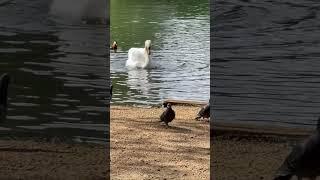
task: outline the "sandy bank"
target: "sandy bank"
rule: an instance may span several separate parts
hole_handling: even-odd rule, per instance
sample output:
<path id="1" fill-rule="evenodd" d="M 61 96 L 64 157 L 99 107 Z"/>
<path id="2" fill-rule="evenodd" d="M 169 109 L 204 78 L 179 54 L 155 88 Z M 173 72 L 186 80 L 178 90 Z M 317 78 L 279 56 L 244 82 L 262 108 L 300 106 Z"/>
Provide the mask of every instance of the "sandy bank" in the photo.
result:
<path id="1" fill-rule="evenodd" d="M 107 175 L 107 167 L 108 163 L 107 158 L 106 146 L 94 144 L 76 144 L 56 143 L 31 140 L 11 140 L 0 140 L 0 179 L 79 179 L 106 179 Z"/>
<path id="2" fill-rule="evenodd" d="M 309 136 L 312 131 L 309 129 L 304 129 L 267 126 L 259 127 L 252 125 L 243 125 L 220 123 L 217 122 L 213 127 L 212 131 L 213 139 L 212 137 L 211 158 L 212 162 L 211 165 L 212 175 L 213 179 L 222 180 L 255 180 L 264 179 L 269 180 L 273 179 L 275 173 L 291 150 L 293 146 L 302 141 Z"/>
<path id="3" fill-rule="evenodd" d="M 290 151 L 293 144 L 299 142 L 310 134 L 310 130 L 286 129 L 280 130 L 274 127 L 265 127 L 261 129 L 254 126 L 229 124 L 214 122 L 212 135 L 211 158 L 210 154 L 210 144 L 209 123 L 193 120 L 200 107 L 192 106 L 173 106 L 177 116 L 168 129 L 158 122 L 163 109 L 159 107 L 149 108 L 143 108 L 124 106 L 111 106 L 111 113 L 111 179 L 209 179 L 210 175 L 209 161 L 211 160 L 212 178 L 219 180 L 246 180 L 271 179 L 276 170 Z M 93 144 L 75 144 L 40 142 L 32 140 L 2 140 L 0 142 L 0 179 L 106 179 L 108 163 L 106 146 Z"/>
<path id="4" fill-rule="evenodd" d="M 209 123 L 196 121 L 195 122 L 194 118 L 200 107 L 182 106 L 172 106 L 176 112 L 176 119 L 170 124 L 171 128 L 167 128 L 159 123 L 159 117 L 163 110 L 162 108 L 140 108 L 117 106 L 111 106 L 111 175 L 112 179 L 209 179 L 210 146 Z"/>

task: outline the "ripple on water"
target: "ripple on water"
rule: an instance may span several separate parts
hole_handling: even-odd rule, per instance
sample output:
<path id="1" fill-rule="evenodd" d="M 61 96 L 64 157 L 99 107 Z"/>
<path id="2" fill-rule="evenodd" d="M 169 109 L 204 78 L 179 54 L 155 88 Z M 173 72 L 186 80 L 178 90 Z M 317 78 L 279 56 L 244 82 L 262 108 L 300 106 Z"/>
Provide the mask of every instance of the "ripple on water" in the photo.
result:
<path id="1" fill-rule="evenodd" d="M 7 4 L 0 3 L 0 18 L 1 24 L 0 31 L 1 73 L 7 72 L 12 76 L 9 91 L 9 104 L 7 121 L 2 123 L 3 128 L 9 128 L 13 132 L 23 131 L 25 135 L 36 132 L 40 135 L 48 133 L 51 135 L 72 137 L 92 137 L 100 139 L 101 144 L 105 142 L 105 134 L 107 130 L 102 122 L 106 122 L 107 116 L 106 108 L 108 93 L 108 70 L 109 66 L 106 59 L 108 53 L 105 46 L 107 37 L 106 24 L 102 22 L 94 22 L 92 16 L 105 14 L 105 6 L 101 6 L 93 12 L 91 12 L 93 3 L 103 4 L 107 1 L 92 0 L 88 6 L 87 1 L 80 1 L 70 9 L 66 4 L 70 5 L 71 1 L 58 0 L 48 1 L 37 0 L 33 1 L 19 0 L 19 2 L 11 1 Z M 82 15 L 89 15 L 86 23 L 82 22 Z M 68 124 L 55 125 L 57 121 L 68 122 Z M 88 8 L 84 11 L 75 12 L 83 7 Z M 77 125 L 82 121 L 88 124 L 81 126 Z M 86 126 L 91 126 L 91 131 L 87 130 Z"/>
<path id="2" fill-rule="evenodd" d="M 307 1 L 291 2 L 281 1 L 254 1 L 247 2 L 238 1 L 216 1 L 211 13 L 215 16 L 215 23 L 210 25 L 215 34 L 212 38 L 214 57 L 212 66 L 214 70 L 212 74 L 214 78 L 212 87 L 215 98 L 215 120 L 251 122 L 263 124 L 270 124 L 284 126 L 298 126 L 313 127 L 317 120 L 320 101 L 318 90 L 320 80 L 317 71 L 320 66 L 318 49 L 320 45 L 320 41 L 316 40 L 319 33 L 315 27 L 320 26 L 317 16 L 318 5 Z"/>
<path id="3" fill-rule="evenodd" d="M 167 34 L 164 36 L 158 34 L 159 39 L 153 41 L 154 44 L 161 43 L 155 46 L 158 48 L 152 51 L 152 63 L 154 67 L 146 70 L 142 69 L 135 69 L 129 70 L 124 66 L 127 59 L 127 53 L 122 51 L 115 53 L 111 53 L 111 76 L 114 87 L 114 93 L 112 103 L 129 104 L 142 104 L 144 105 L 157 104 L 162 100 L 167 98 L 184 99 L 188 99 L 206 101 L 209 99 L 209 81 L 210 77 L 209 58 L 209 17 L 197 19 L 178 19 L 168 20 L 164 22 L 157 22 L 165 27 L 161 34 Z"/>

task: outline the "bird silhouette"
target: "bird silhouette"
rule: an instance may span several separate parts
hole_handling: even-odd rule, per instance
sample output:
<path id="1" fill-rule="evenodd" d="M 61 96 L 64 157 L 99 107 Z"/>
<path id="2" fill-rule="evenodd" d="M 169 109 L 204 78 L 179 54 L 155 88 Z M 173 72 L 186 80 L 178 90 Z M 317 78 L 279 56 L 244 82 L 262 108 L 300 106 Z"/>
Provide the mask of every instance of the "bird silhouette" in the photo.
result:
<path id="1" fill-rule="evenodd" d="M 111 83 L 110 92 L 110 99 L 112 99 L 112 97 L 113 85 Z"/>
<path id="2" fill-rule="evenodd" d="M 287 156 L 283 163 L 277 171 L 274 180 L 288 180 L 292 178 L 290 177 L 297 176 L 299 180 L 305 177 L 314 180 L 320 175 L 320 117 L 317 123 L 317 127 L 315 132 L 307 139 L 302 143 L 292 149 L 291 153 Z"/>
<path id="3" fill-rule="evenodd" d="M 198 116 L 194 119 L 199 120 L 201 119 L 199 118 L 204 118 L 202 119 L 206 118 L 210 118 L 210 103 L 208 103 L 208 104 L 201 108 L 197 115 Z"/>
<path id="4" fill-rule="evenodd" d="M 7 110 L 8 102 L 8 88 L 10 81 L 10 76 L 6 73 L 0 77 L 0 120 L 2 121 L 6 119 Z"/>
<path id="5" fill-rule="evenodd" d="M 169 103 L 167 104 L 166 105 L 166 110 L 161 114 L 160 118 L 160 122 L 163 122 L 167 125 L 165 126 L 169 126 L 168 123 L 172 121 L 175 117 L 175 113 L 173 109 L 171 108 L 171 104 Z"/>
<path id="6" fill-rule="evenodd" d="M 118 45 L 116 41 L 114 41 L 111 47 L 112 51 L 113 49 L 116 54 L 117 51 Z"/>

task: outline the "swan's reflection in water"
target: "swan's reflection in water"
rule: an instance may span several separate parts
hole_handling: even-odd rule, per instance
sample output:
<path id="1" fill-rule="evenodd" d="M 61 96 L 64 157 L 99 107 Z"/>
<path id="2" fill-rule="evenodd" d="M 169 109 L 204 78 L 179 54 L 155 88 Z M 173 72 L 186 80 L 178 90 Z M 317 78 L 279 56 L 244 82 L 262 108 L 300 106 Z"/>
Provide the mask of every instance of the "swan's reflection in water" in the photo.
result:
<path id="1" fill-rule="evenodd" d="M 128 69 L 128 74 L 127 85 L 130 89 L 134 89 L 138 91 L 138 93 L 144 96 L 148 96 L 151 94 L 151 90 L 150 75 L 148 70 L 146 69 L 130 69 L 129 71 Z"/>
<path id="2" fill-rule="evenodd" d="M 161 50 L 154 50 L 152 56 L 152 68 L 145 69 L 127 68 L 125 65 L 128 56 L 127 52 L 121 51 L 116 53 L 110 52 L 111 67 L 110 67 L 112 83 L 114 88 L 113 91 L 112 104 L 130 104 L 147 106 L 159 104 L 164 99 L 176 99 L 199 100 L 204 101 L 208 100 L 209 76 L 209 66 L 201 59 L 192 58 L 177 60 L 179 58 L 172 57 L 172 52 L 168 52 Z M 207 66 L 204 68 L 200 68 L 200 66 Z M 186 54 L 184 58 L 188 57 Z"/>

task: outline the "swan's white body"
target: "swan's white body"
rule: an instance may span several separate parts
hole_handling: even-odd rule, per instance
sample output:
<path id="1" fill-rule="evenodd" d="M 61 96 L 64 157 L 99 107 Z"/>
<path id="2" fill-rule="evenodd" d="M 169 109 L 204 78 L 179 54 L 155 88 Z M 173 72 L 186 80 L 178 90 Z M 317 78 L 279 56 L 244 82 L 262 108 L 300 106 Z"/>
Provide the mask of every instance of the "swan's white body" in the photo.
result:
<path id="1" fill-rule="evenodd" d="M 128 52 L 128 59 L 126 62 L 126 66 L 130 68 L 146 68 L 150 66 L 151 59 L 150 52 L 151 46 L 151 42 L 150 40 L 146 40 L 145 43 L 145 48 L 130 48 Z"/>

